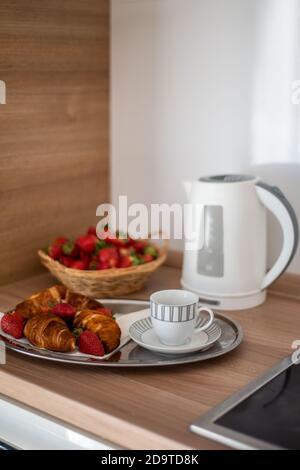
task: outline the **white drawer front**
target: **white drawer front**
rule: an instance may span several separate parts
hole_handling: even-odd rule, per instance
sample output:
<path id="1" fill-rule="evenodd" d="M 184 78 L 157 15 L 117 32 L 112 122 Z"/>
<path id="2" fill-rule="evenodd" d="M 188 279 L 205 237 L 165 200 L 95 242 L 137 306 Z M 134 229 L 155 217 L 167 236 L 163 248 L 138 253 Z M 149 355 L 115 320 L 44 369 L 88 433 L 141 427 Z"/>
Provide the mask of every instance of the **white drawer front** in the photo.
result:
<path id="1" fill-rule="evenodd" d="M 6 444 L 14 448 L 29 450 L 110 450 L 114 448 L 112 445 L 95 439 L 82 433 L 74 428 L 69 427 L 61 422 L 49 419 L 49 417 L 38 414 L 28 408 L 22 406 L 16 402 L 8 401 L 6 398 L 0 397 L 0 449 L 2 441 L 4 449 Z"/>

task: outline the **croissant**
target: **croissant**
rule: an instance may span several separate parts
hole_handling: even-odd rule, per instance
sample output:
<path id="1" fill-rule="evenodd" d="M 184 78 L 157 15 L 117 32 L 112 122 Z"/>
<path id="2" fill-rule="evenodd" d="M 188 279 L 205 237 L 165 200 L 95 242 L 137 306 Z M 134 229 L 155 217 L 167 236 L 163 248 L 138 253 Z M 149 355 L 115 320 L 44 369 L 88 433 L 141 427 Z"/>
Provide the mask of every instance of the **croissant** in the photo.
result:
<path id="1" fill-rule="evenodd" d="M 42 315 L 47 314 L 56 303 L 66 302 L 73 306 L 75 310 L 92 309 L 96 309 L 103 306 L 102 304 L 81 294 L 74 293 L 62 285 L 56 285 L 38 293 L 34 294 L 24 301 L 18 304 L 15 309 L 21 314 L 24 319 L 29 319 L 36 315 Z"/>
<path id="2" fill-rule="evenodd" d="M 107 354 L 119 346 L 120 343 L 121 331 L 116 321 L 111 318 L 100 313 L 94 310 L 83 310 L 78 312 L 75 316 L 74 323 L 74 327 L 78 328 L 82 328 L 93 332 L 97 334 L 101 341 Z"/>
<path id="3" fill-rule="evenodd" d="M 56 285 L 52 287 L 39 292 L 39 293 L 34 294 L 24 301 L 16 305 L 16 311 L 21 314 L 24 319 L 28 319 L 36 315 L 47 314 L 54 305 L 59 302 L 65 297 L 67 289 L 61 285 Z"/>
<path id="4" fill-rule="evenodd" d="M 75 350 L 75 338 L 68 328 L 63 319 L 50 314 L 43 315 L 38 315 L 34 316 L 28 320 L 25 326 L 24 333 L 25 337 L 34 345 L 40 348 L 61 352 L 69 352 Z"/>
<path id="5" fill-rule="evenodd" d="M 64 300 L 67 304 L 68 303 L 73 306 L 75 310 L 82 310 L 87 309 L 91 310 L 96 309 L 103 306 L 101 303 L 81 294 L 75 293 L 67 289 L 66 294 Z"/>

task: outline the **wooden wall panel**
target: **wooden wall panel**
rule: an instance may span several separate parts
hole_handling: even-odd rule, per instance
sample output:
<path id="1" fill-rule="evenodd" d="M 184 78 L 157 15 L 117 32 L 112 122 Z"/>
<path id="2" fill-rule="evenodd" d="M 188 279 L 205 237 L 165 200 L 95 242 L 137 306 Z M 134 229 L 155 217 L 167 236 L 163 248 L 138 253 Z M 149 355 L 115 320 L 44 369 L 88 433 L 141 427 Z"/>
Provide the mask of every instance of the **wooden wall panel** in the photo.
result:
<path id="1" fill-rule="evenodd" d="M 108 199 L 109 189 L 109 0 L 5 0 L 0 0 L 0 79 L 7 83 L 7 104 L 0 107 L 0 284 L 31 275 L 40 269 L 36 254 L 38 248 L 46 245 L 55 236 L 61 234 L 76 235 L 95 220 L 95 211 L 98 204 Z"/>

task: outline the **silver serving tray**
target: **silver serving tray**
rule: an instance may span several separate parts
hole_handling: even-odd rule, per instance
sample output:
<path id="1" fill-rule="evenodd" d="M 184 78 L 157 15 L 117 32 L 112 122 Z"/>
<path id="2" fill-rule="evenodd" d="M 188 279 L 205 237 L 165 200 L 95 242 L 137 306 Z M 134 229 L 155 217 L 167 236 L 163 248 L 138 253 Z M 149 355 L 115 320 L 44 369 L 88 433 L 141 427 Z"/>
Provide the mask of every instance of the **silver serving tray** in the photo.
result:
<path id="1" fill-rule="evenodd" d="M 132 341 L 127 344 L 119 351 L 108 359 L 104 360 L 86 357 L 77 357 L 71 358 L 63 355 L 63 353 L 57 353 L 50 351 L 27 346 L 26 348 L 10 339 L 0 336 L 1 340 L 5 342 L 8 349 L 31 357 L 53 361 L 72 364 L 105 367 L 151 367 L 175 365 L 193 363 L 215 358 L 223 355 L 235 349 L 241 342 L 243 338 L 243 333 L 240 325 L 222 313 L 215 311 L 215 318 L 221 327 L 222 334 L 219 340 L 211 347 L 206 351 L 200 351 L 195 353 L 183 355 L 179 357 L 155 353 L 142 348 Z M 139 311 L 149 307 L 149 301 L 129 300 L 101 299 L 101 303 L 110 308 L 116 313 L 121 314 L 126 314 Z"/>

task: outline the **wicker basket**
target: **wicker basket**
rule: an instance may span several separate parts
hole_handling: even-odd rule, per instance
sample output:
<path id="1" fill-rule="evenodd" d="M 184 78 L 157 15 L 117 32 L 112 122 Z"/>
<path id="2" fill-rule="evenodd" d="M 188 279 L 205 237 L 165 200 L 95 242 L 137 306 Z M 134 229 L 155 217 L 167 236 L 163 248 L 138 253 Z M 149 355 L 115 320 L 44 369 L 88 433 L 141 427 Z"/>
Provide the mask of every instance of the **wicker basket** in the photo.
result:
<path id="1" fill-rule="evenodd" d="M 119 297 L 141 290 L 144 286 L 150 276 L 154 272 L 165 262 L 167 255 L 169 241 L 164 239 L 162 247 L 156 247 L 159 253 L 158 258 L 150 262 L 141 265 L 124 268 L 115 268 L 96 271 L 85 271 L 68 268 L 63 265 L 59 262 L 54 260 L 41 250 L 37 251 L 41 262 L 51 273 L 55 277 L 63 284 L 74 292 L 80 293 L 90 297 L 100 297 L 104 298 Z"/>

